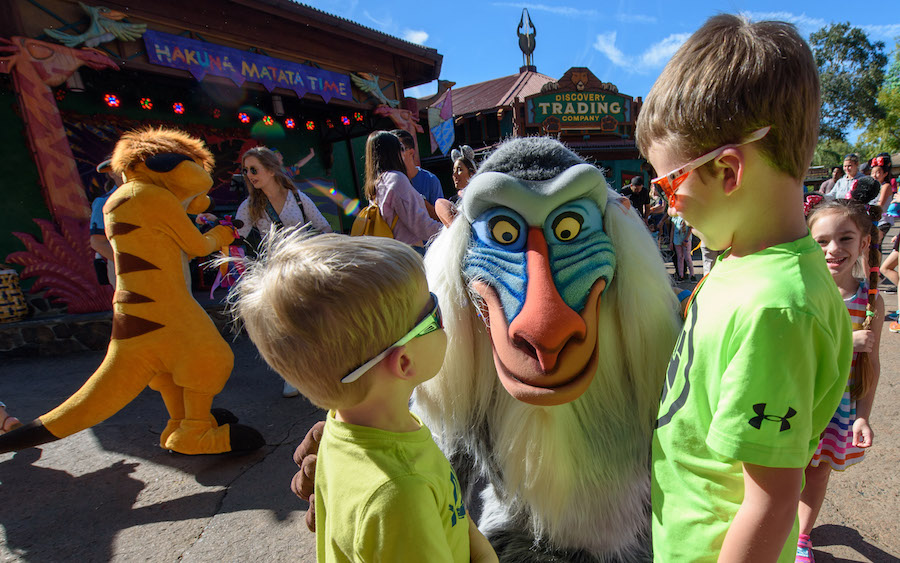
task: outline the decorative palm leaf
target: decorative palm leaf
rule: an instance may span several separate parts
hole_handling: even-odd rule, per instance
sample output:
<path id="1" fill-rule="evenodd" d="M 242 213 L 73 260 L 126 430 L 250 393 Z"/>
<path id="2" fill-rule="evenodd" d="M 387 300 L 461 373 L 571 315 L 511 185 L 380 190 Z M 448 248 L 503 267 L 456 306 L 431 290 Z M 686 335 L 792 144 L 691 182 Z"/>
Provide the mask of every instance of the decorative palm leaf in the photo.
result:
<path id="1" fill-rule="evenodd" d="M 32 287 L 31 292 L 47 289 L 47 298 L 66 304 L 69 313 L 82 313 L 108 310 L 112 308 L 112 287 L 99 285 L 93 266 L 93 253 L 89 241 L 89 231 L 87 222 L 64 218 L 59 220 L 59 228 L 51 222 L 41 219 L 34 219 L 40 228 L 43 241 L 39 241 L 30 234 L 16 232 L 12 233 L 22 241 L 27 250 L 11 253 L 6 261 L 25 267 L 19 275 L 23 279 L 37 277 Z"/>

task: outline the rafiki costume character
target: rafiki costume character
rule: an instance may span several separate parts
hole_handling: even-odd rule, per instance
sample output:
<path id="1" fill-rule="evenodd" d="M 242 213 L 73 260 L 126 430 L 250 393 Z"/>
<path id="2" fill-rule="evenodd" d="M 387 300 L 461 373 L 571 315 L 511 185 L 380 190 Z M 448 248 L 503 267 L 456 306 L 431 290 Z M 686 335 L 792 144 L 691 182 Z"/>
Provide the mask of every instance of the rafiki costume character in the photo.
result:
<path id="1" fill-rule="evenodd" d="M 601 172 L 556 141 L 546 138 L 524 138 L 506 141 L 484 162 L 467 187 L 456 218 L 433 242 L 424 257 L 429 286 L 439 298 L 449 347 L 440 374 L 417 388 L 412 409 L 430 429 L 459 476 L 467 499 L 483 483 L 480 527 L 502 561 L 511 563 L 649 561 L 650 447 L 663 378 L 681 323 L 676 298 L 655 242 L 628 202 L 610 191 Z M 310 498 L 321 422 L 310 431 L 293 456 L 301 467 L 291 485 L 300 498 Z"/>
<path id="2" fill-rule="evenodd" d="M 258 449 L 265 443 L 261 435 L 250 427 L 234 424 L 237 419 L 230 412 L 217 408 L 215 416 L 210 412 L 214 396 L 222 390 L 233 368 L 233 353 L 205 312 L 191 295 L 187 266 L 188 257 L 205 256 L 235 239 L 231 228 L 219 225 L 202 235 L 186 214 L 203 212 L 209 205 L 208 192 L 212 185 L 213 157 L 201 141 L 179 131 L 151 128 L 123 134 L 112 155 L 113 172 L 124 175 L 126 181 L 108 200 L 104 207 L 106 233 L 115 252 L 116 284 L 111 342 L 102 364 L 85 384 L 59 407 L 20 428 L 0 437 L 0 453 L 31 447 L 62 438 L 102 422 L 131 402 L 147 385 L 160 393 L 171 416 L 160 438 L 160 446 L 183 454 L 210 454 Z"/>
<path id="3" fill-rule="evenodd" d="M 429 286 L 440 298 L 448 340 L 448 352 L 440 375 L 416 389 L 414 408 L 470 489 L 476 480 L 486 482 L 479 525 L 503 561 L 519 563 L 557 561 L 640 561 L 649 559 L 649 450 L 662 381 L 680 326 L 677 302 L 656 245 L 638 216 L 606 184 L 603 174 L 558 142 L 547 138 L 524 138 L 507 141 L 484 162 L 467 187 L 456 220 L 435 239 L 425 257 Z"/>

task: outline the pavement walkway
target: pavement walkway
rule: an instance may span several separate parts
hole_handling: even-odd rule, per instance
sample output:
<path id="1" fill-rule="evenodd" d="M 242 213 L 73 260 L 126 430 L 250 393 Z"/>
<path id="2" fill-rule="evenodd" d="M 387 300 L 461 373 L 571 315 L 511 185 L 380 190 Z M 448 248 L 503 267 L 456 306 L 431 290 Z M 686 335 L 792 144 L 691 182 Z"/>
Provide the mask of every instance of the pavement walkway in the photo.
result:
<path id="1" fill-rule="evenodd" d="M 167 416 L 157 393 L 147 390 L 118 414 L 96 427 L 52 444 L 0 457 L 0 561 L 57 562 L 154 561 L 218 562 L 273 561 L 313 562 L 315 558 L 314 536 L 307 531 L 303 522 L 305 507 L 288 489 L 295 467 L 290 456 L 308 428 L 324 414 L 302 398 L 282 399 L 280 379 L 266 368 L 247 337 L 233 341 L 236 360 L 231 380 L 215 401 L 261 431 L 268 445 L 254 454 L 243 456 L 183 456 L 163 451 L 156 445 Z M 885 331 L 881 350 L 882 376 L 872 422 L 877 441 L 864 463 L 834 477 L 813 539 L 818 562 L 900 562 L 900 477 L 896 468 L 900 457 L 900 336 Z M 0 397 L 21 419 L 30 419 L 53 408 L 74 392 L 101 361 L 104 353 L 88 352 L 53 358 L 25 358 L 5 361 L 0 371 Z M 894 295 L 888 295 L 889 307 L 896 303 Z"/>

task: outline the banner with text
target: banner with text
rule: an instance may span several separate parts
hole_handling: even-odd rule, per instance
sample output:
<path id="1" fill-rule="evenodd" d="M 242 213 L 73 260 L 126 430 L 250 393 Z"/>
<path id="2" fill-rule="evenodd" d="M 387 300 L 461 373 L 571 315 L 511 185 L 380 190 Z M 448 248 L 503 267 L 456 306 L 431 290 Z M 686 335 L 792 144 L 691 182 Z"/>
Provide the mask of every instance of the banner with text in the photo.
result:
<path id="1" fill-rule="evenodd" d="M 229 78 L 239 87 L 246 81 L 260 83 L 271 92 L 276 86 L 293 90 L 301 98 L 307 93 L 320 95 L 327 103 L 332 98 L 352 101 L 350 76 L 301 64 L 278 59 L 206 42 L 155 31 L 147 30 L 143 37 L 150 63 L 189 71 L 199 81 L 207 74 Z"/>

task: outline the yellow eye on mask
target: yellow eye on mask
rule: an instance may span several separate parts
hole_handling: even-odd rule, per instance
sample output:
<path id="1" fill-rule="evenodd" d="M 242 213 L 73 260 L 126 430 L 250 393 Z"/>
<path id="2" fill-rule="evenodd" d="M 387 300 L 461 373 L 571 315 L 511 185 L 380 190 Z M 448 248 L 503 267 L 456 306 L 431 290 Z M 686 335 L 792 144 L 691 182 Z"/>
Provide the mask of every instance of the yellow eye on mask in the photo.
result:
<path id="1" fill-rule="evenodd" d="M 552 230 L 557 239 L 562 242 L 567 242 L 573 240 L 580 232 L 585 219 L 577 213 L 569 211 L 560 215 L 553 221 Z"/>
<path id="2" fill-rule="evenodd" d="M 490 219 L 489 224 L 489 230 L 493 239 L 498 243 L 502 245 L 509 245 L 514 243 L 519 239 L 520 229 L 518 224 L 513 218 L 502 215 L 498 215 Z"/>

